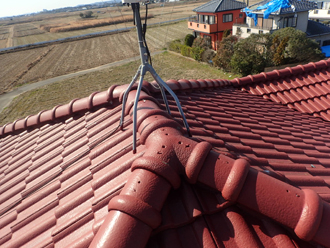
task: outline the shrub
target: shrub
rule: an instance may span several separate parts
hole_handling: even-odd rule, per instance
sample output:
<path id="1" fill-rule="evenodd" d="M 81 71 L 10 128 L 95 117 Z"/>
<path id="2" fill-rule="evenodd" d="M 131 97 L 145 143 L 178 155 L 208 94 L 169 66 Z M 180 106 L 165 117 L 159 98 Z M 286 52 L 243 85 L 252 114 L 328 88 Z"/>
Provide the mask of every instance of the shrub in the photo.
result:
<path id="1" fill-rule="evenodd" d="M 204 51 L 205 50 L 201 47 L 194 47 L 193 46 L 192 51 L 191 57 L 198 61 L 201 61 L 202 59 L 202 55 Z"/>
<path id="2" fill-rule="evenodd" d="M 184 44 L 187 46 L 191 47 L 194 41 L 195 37 L 191 34 L 187 34 L 185 37 Z"/>
<path id="3" fill-rule="evenodd" d="M 221 68 L 226 71 L 230 71 L 231 69 L 231 59 L 234 53 L 234 45 L 238 42 L 238 38 L 235 36 L 229 36 L 220 41 L 217 45 L 217 51 L 216 55 L 213 59 L 213 64 L 217 67 Z"/>
<path id="4" fill-rule="evenodd" d="M 210 45 L 209 42 L 206 41 L 206 38 L 198 37 L 194 40 L 192 47 L 200 47 L 205 49 L 207 48 L 211 49 L 212 47 L 211 43 Z"/>
<path id="5" fill-rule="evenodd" d="M 212 49 L 205 49 L 201 54 L 201 61 L 209 63 L 213 64 L 211 63 L 213 63 L 213 59 L 215 56 L 215 51 Z"/>
<path id="6" fill-rule="evenodd" d="M 181 40 L 175 40 L 169 43 L 169 50 L 176 52 L 181 53 L 181 55 L 193 58 L 198 61 L 202 61 L 202 58 L 203 52 L 206 50 L 201 47 L 196 47 L 198 46 L 192 47 L 182 44 Z"/>
<path id="7" fill-rule="evenodd" d="M 180 40 L 175 40 L 171 42 L 170 42 L 169 46 L 169 50 L 179 53 L 181 53 L 181 47 L 184 45 L 182 45 Z"/>
<path id="8" fill-rule="evenodd" d="M 182 45 L 181 48 L 181 53 L 183 56 L 192 57 L 192 49 L 191 47 L 186 45 Z"/>
<path id="9" fill-rule="evenodd" d="M 223 38 L 225 38 L 231 35 L 231 30 L 227 29 L 225 29 L 223 33 Z"/>
<path id="10" fill-rule="evenodd" d="M 248 75 L 262 72 L 267 65 L 268 58 L 267 53 L 268 50 L 265 44 L 268 44 L 268 35 L 261 35 L 253 34 L 245 39 L 241 40 L 234 45 L 234 53 L 232 57 L 230 62 L 230 66 L 234 72 L 240 73 L 244 76 Z"/>

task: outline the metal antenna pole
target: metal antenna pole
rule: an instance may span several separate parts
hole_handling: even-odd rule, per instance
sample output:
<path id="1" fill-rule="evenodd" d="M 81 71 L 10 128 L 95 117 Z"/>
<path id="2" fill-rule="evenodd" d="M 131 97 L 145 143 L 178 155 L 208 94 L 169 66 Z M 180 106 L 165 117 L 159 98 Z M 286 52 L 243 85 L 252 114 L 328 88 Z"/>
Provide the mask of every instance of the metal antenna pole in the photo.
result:
<path id="1" fill-rule="evenodd" d="M 139 47 L 141 59 L 141 64 L 132 80 L 124 94 L 122 106 L 122 113 L 120 121 L 120 126 L 122 130 L 123 126 L 125 112 L 125 108 L 127 100 L 128 94 L 139 76 L 140 78 L 138 84 L 137 92 L 134 103 L 133 110 L 133 153 L 136 153 L 136 134 L 137 110 L 137 106 L 142 86 L 144 76 L 147 71 L 149 71 L 159 86 L 162 96 L 164 102 L 168 113 L 171 114 L 169 106 L 164 89 L 165 88 L 175 100 L 177 106 L 180 113 L 182 117 L 184 126 L 187 130 L 188 135 L 191 136 L 189 127 L 178 98 L 168 85 L 164 82 L 149 63 L 147 50 L 143 41 L 142 27 L 140 15 L 140 3 L 132 3 L 132 8 L 135 19 L 136 26 L 138 38 Z"/>

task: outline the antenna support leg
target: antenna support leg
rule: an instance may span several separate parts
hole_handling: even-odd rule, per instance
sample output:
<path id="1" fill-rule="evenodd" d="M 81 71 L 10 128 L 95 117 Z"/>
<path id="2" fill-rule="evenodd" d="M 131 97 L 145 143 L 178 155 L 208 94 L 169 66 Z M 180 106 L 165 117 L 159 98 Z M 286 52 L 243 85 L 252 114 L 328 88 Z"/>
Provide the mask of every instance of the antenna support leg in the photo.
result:
<path id="1" fill-rule="evenodd" d="M 157 83 L 160 89 L 162 96 L 164 102 L 168 113 L 171 114 L 164 88 L 166 89 L 175 101 L 183 120 L 183 123 L 186 129 L 189 136 L 191 136 L 189 127 L 178 98 L 168 85 L 164 82 L 149 63 L 147 50 L 143 40 L 142 23 L 141 25 L 140 10 L 139 12 L 140 7 L 139 3 L 132 3 L 132 8 L 135 20 L 137 30 L 139 47 L 141 59 L 141 64 L 131 82 L 126 90 L 124 94 L 122 106 L 122 112 L 120 122 L 120 126 L 122 130 L 123 128 L 125 112 L 125 107 L 127 102 L 127 98 L 129 93 L 136 81 L 139 76 L 140 76 L 136 95 L 133 108 L 133 153 L 136 153 L 136 135 L 137 129 L 136 125 L 137 121 L 137 106 L 140 94 L 142 87 L 144 77 L 146 72 L 149 71 Z"/>

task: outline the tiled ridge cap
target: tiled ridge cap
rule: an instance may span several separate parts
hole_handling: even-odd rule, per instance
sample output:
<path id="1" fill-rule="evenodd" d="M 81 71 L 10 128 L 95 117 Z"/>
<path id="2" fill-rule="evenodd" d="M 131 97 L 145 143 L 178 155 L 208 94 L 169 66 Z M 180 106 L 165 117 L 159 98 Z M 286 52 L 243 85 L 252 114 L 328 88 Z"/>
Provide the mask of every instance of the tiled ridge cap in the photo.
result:
<path id="1" fill-rule="evenodd" d="M 302 85 L 296 86 L 292 88 L 288 89 L 282 89 L 275 92 L 261 93 L 253 93 L 258 90 L 255 90 L 257 89 L 250 90 L 252 94 L 256 94 L 258 95 L 265 96 L 269 97 L 271 95 L 279 92 L 284 94 L 285 93 L 291 93 L 289 92 L 293 89 L 299 89 L 303 90 L 304 88 L 310 86 L 314 86 L 320 84 L 320 82 L 314 81 L 316 82 L 311 82 L 307 85 Z M 324 97 L 330 94 L 328 93 L 321 92 L 323 93 L 318 95 L 312 96 L 311 96 L 307 94 L 305 95 L 310 96 L 305 99 L 303 99 L 293 100 L 289 99 L 290 101 L 286 103 L 282 103 L 285 104 L 285 105 L 300 102 L 305 101 L 316 98 Z M 245 90 L 246 90 L 246 88 L 242 88 Z M 317 111 L 320 112 L 322 111 Z"/>
<path id="2" fill-rule="evenodd" d="M 58 105 L 50 110 L 43 110 L 35 115 L 30 115 L 23 119 L 19 119 L 0 127 L 0 137 L 20 131 L 23 131 L 29 128 L 42 125 L 48 122 L 52 122 L 72 115 L 81 111 L 91 110 L 95 107 L 107 104 L 111 104 L 115 101 L 121 102 L 124 93 L 128 86 L 128 84 L 123 85 L 113 85 L 109 87 L 107 91 L 99 92 L 93 92 L 89 97 L 78 99 L 73 99 L 70 103 L 63 105 Z M 173 91 L 177 91 L 199 89 L 230 86 L 232 84 L 227 80 L 216 80 L 206 79 L 190 80 L 183 79 L 179 80 L 169 80 L 166 82 Z M 151 92 L 159 92 L 155 85 L 155 82 L 149 83 L 144 80 L 142 90 L 148 93 Z M 136 84 L 132 89 L 137 88 Z"/>
<path id="3" fill-rule="evenodd" d="M 254 84 L 261 83 L 267 81 L 283 78 L 290 75 L 291 76 L 309 72 L 312 71 L 319 70 L 330 67 L 330 59 L 326 60 L 322 60 L 317 62 L 311 62 L 307 64 L 303 65 L 299 65 L 294 67 L 288 67 L 284 69 L 269 71 L 271 72 L 263 72 L 259 74 L 253 75 L 249 75 L 245 77 L 232 79 L 231 82 L 234 87 L 240 87 L 245 86 L 250 84 Z"/>
<path id="4" fill-rule="evenodd" d="M 326 202 L 315 192 L 309 189 L 300 189 L 279 180 L 267 174 L 256 170 L 250 166 L 250 162 L 243 158 L 233 159 L 225 155 L 214 152 L 210 143 L 204 141 L 199 143 L 186 137 L 176 122 L 161 112 L 154 100 L 148 99 L 144 101 L 146 93 L 142 92 L 137 110 L 138 129 L 141 144 L 145 145 L 145 154 L 134 161 L 131 168 L 132 173 L 119 196 L 110 201 L 108 206 L 109 212 L 104 222 L 96 234 L 90 247 L 106 247 L 125 239 L 126 244 L 118 247 L 125 248 L 133 247 L 137 248 L 145 246 L 152 232 L 161 222 L 160 211 L 168 195 L 170 188 L 178 188 L 183 178 L 192 184 L 200 183 L 220 192 L 224 199 L 232 203 L 238 203 L 277 222 L 291 229 L 301 239 L 307 241 L 314 241 L 329 248 L 330 242 L 327 236 L 330 220 L 330 205 Z M 133 101 L 135 92 L 130 92 L 128 102 Z M 132 110 L 131 106 L 128 112 Z"/>

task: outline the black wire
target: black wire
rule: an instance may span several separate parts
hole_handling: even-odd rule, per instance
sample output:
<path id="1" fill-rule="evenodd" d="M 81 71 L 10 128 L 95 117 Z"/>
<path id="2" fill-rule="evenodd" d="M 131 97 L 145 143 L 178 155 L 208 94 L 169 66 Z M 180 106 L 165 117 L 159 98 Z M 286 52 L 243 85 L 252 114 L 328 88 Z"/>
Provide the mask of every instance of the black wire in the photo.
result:
<path id="1" fill-rule="evenodd" d="M 147 27 L 148 10 L 148 4 L 146 4 L 146 10 L 145 23 L 143 25 L 143 41 L 146 48 L 146 50 L 149 60 L 151 67 L 152 65 L 152 61 L 150 52 L 145 38 Z"/>

